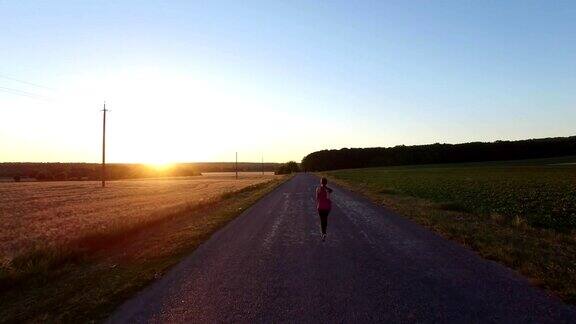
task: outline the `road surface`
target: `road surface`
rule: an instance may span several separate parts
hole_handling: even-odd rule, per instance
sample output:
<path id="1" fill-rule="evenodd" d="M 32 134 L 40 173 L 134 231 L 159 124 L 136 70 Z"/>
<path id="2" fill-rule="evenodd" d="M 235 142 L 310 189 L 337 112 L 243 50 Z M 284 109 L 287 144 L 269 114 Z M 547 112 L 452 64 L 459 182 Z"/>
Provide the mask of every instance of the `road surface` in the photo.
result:
<path id="1" fill-rule="evenodd" d="M 313 175 L 299 174 L 273 191 L 217 233 L 163 277 L 120 307 L 109 319 L 110 323 L 170 322 L 218 323 L 275 323 L 282 322 L 315 323 L 386 322 L 396 323 L 431 322 L 473 323 L 523 323 L 576 322 L 576 310 L 541 290 L 531 286 L 527 280 L 502 265 L 483 259 L 460 245 L 446 240 L 431 232 L 352 192 L 333 186 L 333 210 L 329 217 L 327 241 L 322 243 L 319 233 L 319 220 L 315 210 L 314 191 L 319 179 Z"/>

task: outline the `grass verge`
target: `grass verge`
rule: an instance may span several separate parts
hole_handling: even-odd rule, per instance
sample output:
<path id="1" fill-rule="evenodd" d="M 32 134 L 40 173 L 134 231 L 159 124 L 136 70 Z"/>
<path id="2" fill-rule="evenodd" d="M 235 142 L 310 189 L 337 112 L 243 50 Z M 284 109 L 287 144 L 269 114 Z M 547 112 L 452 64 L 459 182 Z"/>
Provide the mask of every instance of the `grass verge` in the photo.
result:
<path id="1" fill-rule="evenodd" d="M 35 249 L 16 258 L 9 264 L 0 268 L 0 322 L 97 322 L 105 318 L 123 301 L 160 276 L 183 257 L 189 254 L 216 231 L 287 179 L 283 178 L 221 195 L 215 199 L 181 207 L 156 220 L 129 225 L 116 224 L 104 232 L 93 234 L 63 246 Z"/>
<path id="2" fill-rule="evenodd" d="M 321 174 L 341 186 L 363 194 L 378 204 L 382 204 L 402 215 L 409 218 L 449 239 L 456 241 L 478 252 L 482 257 L 502 263 L 518 271 L 529 279 L 533 284 L 546 289 L 571 304 L 576 304 L 576 231 L 559 231 L 552 229 L 532 227 L 523 217 L 507 217 L 497 213 L 488 214 L 472 212 L 457 202 L 438 202 L 402 194 L 395 190 L 385 190 L 357 179 L 348 177 L 344 180 L 338 177 L 338 171 Z"/>

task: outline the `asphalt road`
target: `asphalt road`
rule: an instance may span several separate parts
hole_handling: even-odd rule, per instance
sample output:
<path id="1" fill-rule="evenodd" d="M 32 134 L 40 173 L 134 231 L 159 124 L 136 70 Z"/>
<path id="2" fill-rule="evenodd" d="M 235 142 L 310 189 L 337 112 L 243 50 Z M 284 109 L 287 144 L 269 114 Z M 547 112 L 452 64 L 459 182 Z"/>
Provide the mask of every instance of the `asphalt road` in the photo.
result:
<path id="1" fill-rule="evenodd" d="M 474 253 L 427 230 L 354 193 L 333 186 L 333 210 L 329 217 L 327 241 L 322 243 L 319 233 L 319 219 L 315 210 L 314 191 L 319 179 L 311 175 L 300 174 L 276 189 L 225 227 L 167 274 L 120 307 L 108 321 L 113 323 L 164 322 L 249 323 L 306 322 L 323 323 L 378 322 L 401 323 L 443 322 L 460 323 L 521 323 L 576 322 L 576 310 L 541 290 L 531 286 L 527 280 L 502 265 L 482 259 Z"/>

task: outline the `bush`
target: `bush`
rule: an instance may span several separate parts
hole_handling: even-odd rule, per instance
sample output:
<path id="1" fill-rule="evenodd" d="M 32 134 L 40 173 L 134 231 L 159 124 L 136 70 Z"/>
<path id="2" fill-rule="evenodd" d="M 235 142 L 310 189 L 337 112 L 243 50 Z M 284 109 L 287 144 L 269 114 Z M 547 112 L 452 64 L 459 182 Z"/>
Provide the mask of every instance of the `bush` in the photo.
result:
<path id="1" fill-rule="evenodd" d="M 281 165 L 275 173 L 276 174 L 289 174 L 295 172 L 299 172 L 300 170 L 298 163 L 297 163 L 294 161 L 290 161 L 286 163 L 282 165 Z"/>

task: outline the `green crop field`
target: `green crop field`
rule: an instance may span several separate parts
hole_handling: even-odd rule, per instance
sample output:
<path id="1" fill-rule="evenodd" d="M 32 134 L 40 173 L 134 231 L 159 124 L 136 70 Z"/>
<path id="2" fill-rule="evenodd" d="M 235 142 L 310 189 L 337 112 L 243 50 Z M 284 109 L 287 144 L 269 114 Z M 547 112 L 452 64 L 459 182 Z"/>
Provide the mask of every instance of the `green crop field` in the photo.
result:
<path id="1" fill-rule="evenodd" d="M 451 240 L 456 241 L 476 251 L 483 257 L 501 262 L 527 276 L 535 284 L 543 287 L 570 303 L 576 304 L 576 156 L 562 158 L 516 161 L 438 165 L 428 165 L 340 170 L 323 173 L 330 179 L 361 193 Z"/>
<path id="2" fill-rule="evenodd" d="M 373 192 L 404 195 L 427 199 L 444 205 L 446 209 L 486 214 L 497 214 L 507 218 L 518 217 L 535 227 L 552 228 L 560 230 L 576 228 L 576 157 L 569 158 L 503 162 L 476 163 L 447 165 L 434 165 L 344 170 L 328 172 L 333 177 L 364 187 Z"/>

